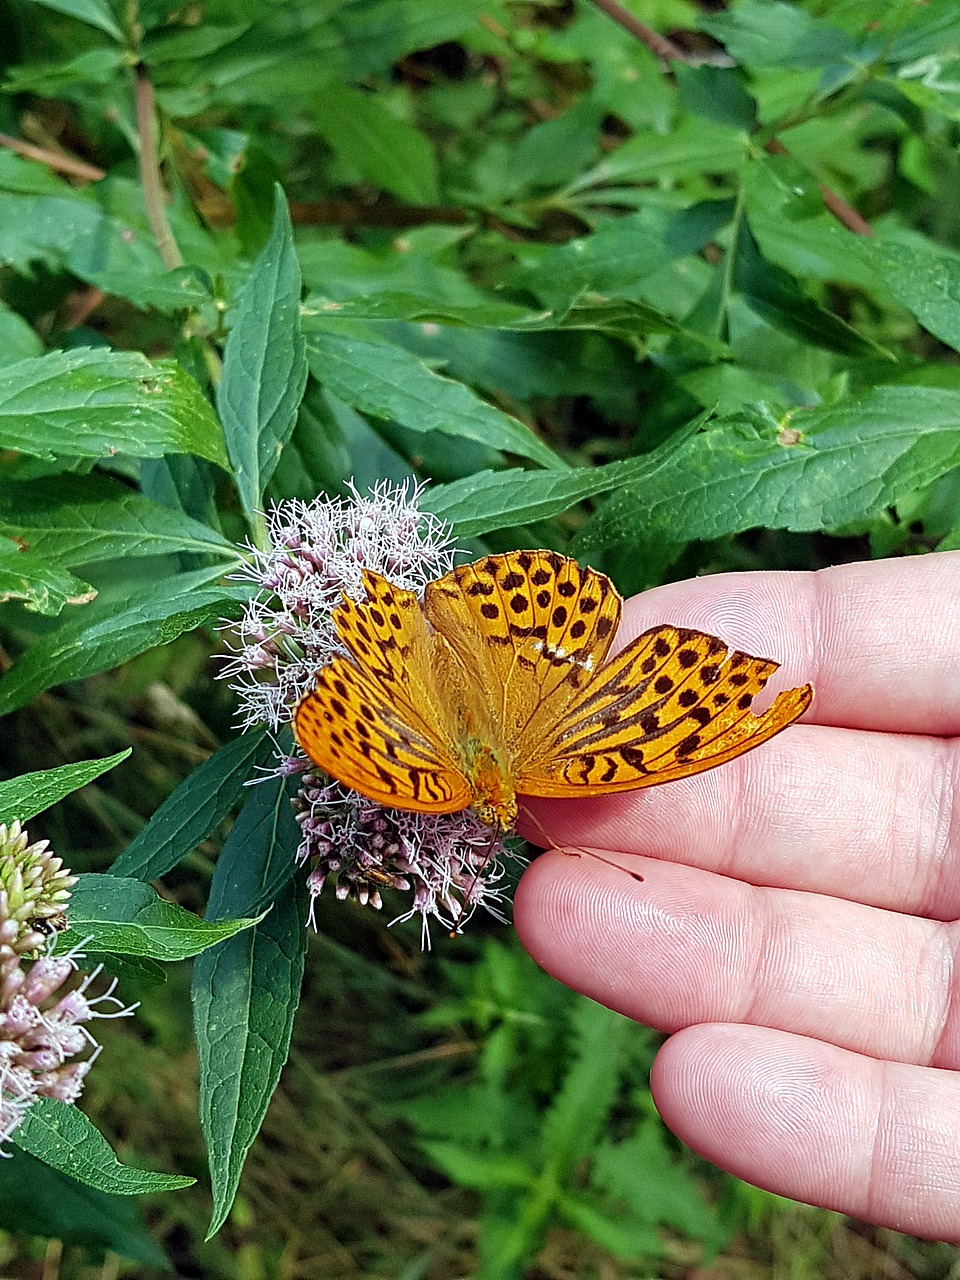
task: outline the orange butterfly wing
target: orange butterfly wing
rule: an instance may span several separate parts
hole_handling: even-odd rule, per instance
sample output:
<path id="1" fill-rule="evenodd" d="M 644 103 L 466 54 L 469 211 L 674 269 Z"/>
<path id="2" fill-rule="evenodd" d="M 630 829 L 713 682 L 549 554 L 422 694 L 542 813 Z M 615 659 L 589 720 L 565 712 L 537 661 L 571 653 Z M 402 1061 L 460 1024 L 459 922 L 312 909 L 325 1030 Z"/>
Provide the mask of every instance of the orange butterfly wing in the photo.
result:
<path id="1" fill-rule="evenodd" d="M 573 705 L 604 659 L 618 628 L 622 601 L 608 577 L 575 561 L 550 551 L 523 551 L 493 556 L 457 568 L 426 587 L 424 609 L 428 620 L 444 637 L 466 671 L 474 673 L 471 683 L 474 699 L 488 704 L 504 747 L 517 759 L 530 752 L 527 743 L 542 742 Z"/>
<path id="2" fill-rule="evenodd" d="M 807 685 L 781 693 L 761 716 L 750 711 L 752 701 L 779 665 L 732 649 L 715 637 L 693 630 L 661 625 L 644 632 L 601 669 L 584 694 L 556 726 L 548 744 L 530 744 L 530 753 L 518 768 L 517 789 L 528 794 L 548 796 L 600 795 L 662 783 L 694 774 L 729 761 L 769 739 L 800 717 L 812 701 L 812 687 Z"/>
<path id="3" fill-rule="evenodd" d="M 352 657 L 338 657 L 318 672 L 314 689 L 300 699 L 293 716 L 295 738 L 308 757 L 331 776 L 385 806 L 439 813 L 461 811 L 473 800 L 469 785 L 457 762 L 444 711 L 436 688 L 435 649 L 416 595 L 395 586 L 373 571 L 363 572 L 368 601 L 362 603 L 347 597 L 332 614 L 338 637 Z"/>
<path id="4" fill-rule="evenodd" d="M 294 713 L 294 732 L 305 753 L 330 775 L 386 806 L 437 813 L 495 804 L 508 809 L 512 791 L 543 796 L 590 796 L 654 785 L 712 768 L 758 746 L 798 718 L 813 699 L 810 685 L 782 693 L 762 716 L 754 716 L 749 706 L 778 664 L 730 649 L 719 639 L 694 630 L 661 625 L 638 637 L 608 663 L 604 661 L 620 620 L 621 600 L 608 577 L 551 551 L 523 551 L 493 556 L 457 568 L 426 587 L 424 603 L 371 570 L 364 573 L 367 601 L 347 599 L 333 612 L 337 633 L 351 657 L 335 659 L 318 673 L 316 687 L 301 700 Z M 478 742 L 491 748 L 498 773 L 490 783 L 469 761 Z"/>
<path id="5" fill-rule="evenodd" d="M 750 712 L 750 704 L 779 664 L 730 649 L 718 638 L 697 631 L 667 626 L 654 628 L 638 637 L 609 663 L 603 663 L 619 622 L 622 600 L 607 577 L 554 552 L 526 551 L 491 557 L 457 568 L 426 588 L 425 611 L 464 662 L 473 662 L 482 696 L 500 700 L 499 718 L 517 792 L 548 797 L 599 795 L 667 782 L 722 764 L 768 740 L 803 714 L 813 697 L 810 685 L 782 693 L 761 717 Z"/>

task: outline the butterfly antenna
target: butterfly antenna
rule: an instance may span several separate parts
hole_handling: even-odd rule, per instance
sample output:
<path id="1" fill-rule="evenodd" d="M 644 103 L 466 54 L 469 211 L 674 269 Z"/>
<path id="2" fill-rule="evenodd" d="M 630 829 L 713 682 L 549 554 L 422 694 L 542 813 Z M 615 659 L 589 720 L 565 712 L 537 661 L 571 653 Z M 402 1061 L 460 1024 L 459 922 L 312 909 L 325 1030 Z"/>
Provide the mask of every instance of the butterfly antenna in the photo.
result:
<path id="1" fill-rule="evenodd" d="M 521 809 L 524 815 L 539 831 L 546 841 L 544 848 L 558 852 L 564 856 L 577 857 L 589 857 L 606 864 L 628 875 L 638 883 L 642 883 L 645 879 L 640 873 L 633 871 L 593 850 L 575 846 L 558 846 L 549 835 L 536 817 L 525 805 L 521 805 Z"/>

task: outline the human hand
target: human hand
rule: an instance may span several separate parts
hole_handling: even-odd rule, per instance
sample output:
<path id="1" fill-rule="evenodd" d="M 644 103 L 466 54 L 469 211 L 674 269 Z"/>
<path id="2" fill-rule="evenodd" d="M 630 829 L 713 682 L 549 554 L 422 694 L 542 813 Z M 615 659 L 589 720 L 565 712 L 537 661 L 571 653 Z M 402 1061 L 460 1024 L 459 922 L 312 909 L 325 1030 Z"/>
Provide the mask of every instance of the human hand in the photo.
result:
<path id="1" fill-rule="evenodd" d="M 778 659 L 777 690 L 812 680 L 816 696 L 807 717 L 752 753 L 704 774 L 633 793 L 579 802 L 524 800 L 534 821 L 519 826 L 537 844 L 547 835 L 559 849 L 591 849 L 643 876 L 642 884 L 598 858 L 546 853 L 527 870 L 515 897 L 519 937 L 537 962 L 563 982 L 614 1009 L 670 1034 L 652 1069 L 651 1090 L 665 1122 L 687 1145 L 736 1176 L 780 1194 L 920 1236 L 960 1243 L 960 741 L 960 551 L 804 573 L 732 573 L 667 585 L 636 598 L 625 606 L 620 643 L 659 621 L 697 627 L 749 652 Z"/>

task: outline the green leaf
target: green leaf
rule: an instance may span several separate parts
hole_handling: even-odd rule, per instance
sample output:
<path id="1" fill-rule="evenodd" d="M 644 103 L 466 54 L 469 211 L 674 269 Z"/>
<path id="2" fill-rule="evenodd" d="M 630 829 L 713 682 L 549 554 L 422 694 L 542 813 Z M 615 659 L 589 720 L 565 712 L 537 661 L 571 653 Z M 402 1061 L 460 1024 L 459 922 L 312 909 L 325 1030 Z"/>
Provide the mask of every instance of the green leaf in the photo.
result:
<path id="1" fill-rule="evenodd" d="M 701 17 L 700 26 L 723 44 L 736 61 L 755 67 L 772 67 L 817 68 L 829 66 L 854 57 L 856 49 L 851 38 L 841 29 L 781 0 L 741 0 L 735 10 Z"/>
<path id="2" fill-rule="evenodd" d="M 897 300 L 911 311 L 920 324 L 935 336 L 960 352 L 960 253 L 930 241 L 921 235 L 893 230 L 871 238 L 860 238 L 855 250 L 858 257 L 872 268 Z"/>
<path id="3" fill-rule="evenodd" d="M 615 1200 L 626 1203 L 628 1211 L 624 1216 L 628 1221 L 632 1217 L 638 1226 L 667 1226 L 694 1239 L 699 1239 L 718 1247 L 723 1243 L 724 1231 L 715 1208 L 707 1201 L 702 1187 L 678 1159 L 661 1124 L 652 1117 L 641 1122 L 634 1134 L 620 1142 L 601 1140 L 596 1149 L 592 1182 Z"/>
<path id="4" fill-rule="evenodd" d="M 470 440 L 536 461 L 547 468 L 563 468 L 561 460 L 519 421 L 479 399 L 467 386 L 435 374 L 424 362 L 399 347 L 383 342 L 370 341 L 323 328 L 317 320 L 308 329 L 307 352 L 312 372 L 320 383 L 352 407 L 376 417 L 393 420 L 414 431 L 426 433 L 433 431 Z"/>
<path id="5" fill-rule="evenodd" d="M 677 81 L 681 106 L 689 113 L 751 133 L 756 125 L 756 103 L 746 87 L 742 74 L 732 67 L 698 66 L 677 62 L 671 67 Z"/>
<path id="6" fill-rule="evenodd" d="M 48 1165 L 77 1180 L 101 1191 L 116 1195 L 130 1195 L 176 1190 L 193 1184 L 196 1179 L 141 1170 L 120 1163 L 104 1138 L 83 1113 L 74 1106 L 42 1097 L 33 1104 L 11 1139 L 17 1146 Z"/>
<path id="7" fill-rule="evenodd" d="M 811 345 L 822 347 L 853 358 L 873 356 L 894 360 L 894 356 L 876 343 L 860 335 L 848 324 L 823 308 L 804 292 L 797 281 L 780 268 L 763 259 L 745 218 L 739 223 L 734 255 L 734 285 L 759 315 L 773 326 Z"/>
<path id="8" fill-rule="evenodd" d="M 316 126 L 320 135 L 337 154 L 348 170 L 354 168 L 373 185 L 411 204 L 435 204 L 439 199 L 438 165 L 431 143 L 419 130 L 390 113 L 376 96 L 339 83 L 320 88 L 313 96 Z"/>
<path id="9" fill-rule="evenodd" d="M 0 783 L 0 822 L 9 823 L 17 819 L 24 823 L 70 794 L 93 781 L 103 773 L 115 767 L 132 753 L 128 748 L 111 756 L 63 765 L 52 769 L 32 772 Z"/>
<path id="10" fill-rule="evenodd" d="M 805 532 L 835 529 L 871 517 L 960 464 L 960 392 L 921 386 L 878 386 L 858 397 L 827 407 L 794 411 L 779 421 L 762 407 L 715 420 L 637 461 L 646 471 L 609 498 L 573 541 L 577 552 L 626 539 L 657 537 L 676 542 L 718 538 L 757 527 Z"/>
<path id="11" fill-rule="evenodd" d="M 127 1197 L 110 1196 L 54 1169 L 23 1150 L 14 1148 L 0 1163 L 0 1228 L 6 1231 L 58 1239 L 69 1245 L 82 1246 L 85 1250 L 119 1254 L 151 1268 L 170 1269 L 169 1259 L 140 1222 L 137 1202 Z"/>
<path id="12" fill-rule="evenodd" d="M 568 1193 L 558 1198 L 557 1213 L 579 1232 L 593 1239 L 607 1251 L 620 1258 L 638 1258 L 664 1257 L 667 1251 L 657 1227 L 646 1222 L 634 1221 L 618 1207 L 607 1209 L 578 1193 Z"/>
<path id="13" fill-rule="evenodd" d="M 516 282 L 533 293 L 547 307 L 560 309 L 571 305 L 586 293 L 634 297 L 639 285 L 681 253 L 692 252 L 703 246 L 685 240 L 669 241 L 667 217 L 659 210 L 646 210 L 607 221 L 592 233 L 547 250 L 536 264 L 517 273 Z"/>
<path id="14" fill-rule="evenodd" d="M 187 552 L 238 560 L 238 549 L 210 527 L 136 493 L 107 476 L 93 474 L 82 476 L 66 473 L 55 478 L 5 483 L 0 489 L 0 533 L 27 543 L 30 551 L 72 567 L 107 559 L 174 554 Z"/>
<path id="15" fill-rule="evenodd" d="M 639 339 L 651 333 L 673 333 L 718 349 L 722 347 L 685 328 L 663 312 L 640 301 L 623 297 L 605 297 L 598 294 L 580 294 L 575 301 L 561 303 L 557 309 L 534 311 L 516 305 L 496 302 L 459 306 L 409 294 L 380 293 L 376 295 L 338 301 L 313 294 L 304 305 L 308 328 L 313 317 L 321 323 L 324 318 L 380 320 L 394 320 L 531 333 L 577 330 L 604 332 L 628 340 Z"/>
<path id="16" fill-rule="evenodd" d="M 523 192 L 556 187 L 569 180 L 587 165 L 595 161 L 599 152 L 602 120 L 604 112 L 600 104 L 591 97 L 585 97 L 575 106 L 556 117 L 540 122 L 522 134 L 512 152 L 505 176 L 505 195 L 513 199 Z"/>
<path id="17" fill-rule="evenodd" d="M 19 314 L 5 305 L 0 305 L 0 364 L 13 363 L 24 358 L 39 356 L 43 350 L 43 344 L 38 334 Z"/>
<path id="18" fill-rule="evenodd" d="M 155 458 L 167 453 L 189 453 L 226 467 L 227 460 L 219 425 L 195 381 L 172 361 L 151 362 L 138 352 L 116 352 L 103 349 L 79 349 L 67 352 L 53 352 L 0 368 L 0 446 L 49 460 L 59 456 L 109 458 L 120 452 L 139 457 Z"/>
<path id="19" fill-rule="evenodd" d="M 276 187 L 273 224 L 269 240 L 255 262 L 234 309 L 233 325 L 226 344 L 222 377 L 217 390 L 217 404 L 238 489 L 247 517 L 252 520 L 261 503 L 263 489 L 275 469 L 282 447 L 292 434 L 306 383 L 307 367 L 299 319 L 301 283 L 300 269 L 293 248 L 289 217 L 281 190 Z"/>
<path id="20" fill-rule="evenodd" d="M 34 3 L 78 19 L 83 22 L 96 27 L 110 35 L 118 41 L 122 41 L 123 35 L 108 0 L 33 0 Z"/>
<path id="21" fill-rule="evenodd" d="M 218 943 L 252 927 L 258 922 L 252 918 L 237 918 L 215 921 L 203 920 L 173 903 L 161 898 L 152 887 L 140 881 L 111 874 L 82 874 L 72 891 L 67 913 L 69 928 L 57 936 L 57 952 L 62 953 L 81 945 L 95 951 L 173 962 L 197 955 Z"/>
<path id="22" fill-rule="evenodd" d="M 22 600 L 28 610 L 49 616 L 57 616 L 65 606 L 89 603 L 97 594 L 93 588 L 59 565 L 51 564 L 44 558 L 4 538 L 0 538 L 0 603 L 11 600 Z"/>
<path id="23" fill-rule="evenodd" d="M 745 131 L 697 118 L 684 117 L 673 132 L 665 136 L 650 130 L 640 131 L 567 187 L 568 195 L 604 185 L 676 179 L 710 173 L 716 174 L 736 172 L 747 160 L 749 140 Z"/>
<path id="24" fill-rule="evenodd" d="M 300 874 L 282 890 L 266 918 L 252 929 L 205 953 L 196 961 L 193 987 L 194 1017 L 200 1064 L 201 1120 L 208 1147 L 214 1202 L 210 1235 L 220 1228 L 233 1202 L 246 1154 L 260 1127 L 289 1051 L 294 1014 L 298 1004 L 306 944 L 306 897 L 304 877 Z M 245 913 L 277 884 L 293 875 L 299 834 L 284 779 L 269 778 L 253 789 L 219 857 L 208 908 L 209 918 Z"/>
<path id="25" fill-rule="evenodd" d="M 576 1056 L 565 1076 L 562 1087 L 553 1099 L 543 1123 L 542 1136 L 544 1161 L 564 1183 L 576 1161 L 588 1155 L 615 1099 L 619 1081 L 619 1066 L 628 1022 L 621 1015 L 582 997 L 575 1003 L 571 1022 Z"/>
<path id="26" fill-rule="evenodd" d="M 536 1174 L 532 1166 L 520 1158 L 501 1151 L 482 1152 L 469 1150 L 460 1144 L 452 1142 L 421 1141 L 419 1145 L 435 1165 L 458 1185 L 480 1191 L 494 1191 L 500 1189 L 509 1189 L 516 1192 L 529 1192 L 536 1187 Z"/>
<path id="27" fill-rule="evenodd" d="M 862 246 L 870 243 L 869 238 L 858 236 L 840 224 L 834 216 L 826 212 L 813 175 L 794 157 L 764 155 L 753 159 L 743 172 L 741 180 L 749 223 L 765 257 L 798 277 L 843 282 L 869 290 L 877 287 L 876 273 L 861 255 Z"/>
<path id="28" fill-rule="evenodd" d="M 152 647 L 170 642 L 182 633 L 210 621 L 236 612 L 247 593 L 237 588 L 205 585 L 223 572 L 218 568 L 181 574 L 113 592 L 106 592 L 35 643 L 0 680 L 0 715 L 27 704 L 37 694 L 60 683 L 93 675 L 125 662 Z"/>
<path id="29" fill-rule="evenodd" d="M 109 869 L 112 875 L 132 877 L 147 883 L 162 876 L 185 857 L 223 821 L 244 794 L 245 784 L 257 778 L 256 769 L 268 759 L 273 747 L 272 739 L 262 730 L 246 732 L 219 749 L 188 776 L 153 814 L 148 822 Z"/>
<path id="30" fill-rule="evenodd" d="M 583 467 L 564 472 L 533 472 L 516 469 L 495 472 L 483 471 L 448 484 L 430 487 L 422 496 L 421 505 L 454 525 L 458 536 L 465 538 L 478 537 L 502 528 L 533 523 L 564 512 L 578 502 L 608 491 L 634 478 L 643 463 L 636 459 L 593 468 Z"/>

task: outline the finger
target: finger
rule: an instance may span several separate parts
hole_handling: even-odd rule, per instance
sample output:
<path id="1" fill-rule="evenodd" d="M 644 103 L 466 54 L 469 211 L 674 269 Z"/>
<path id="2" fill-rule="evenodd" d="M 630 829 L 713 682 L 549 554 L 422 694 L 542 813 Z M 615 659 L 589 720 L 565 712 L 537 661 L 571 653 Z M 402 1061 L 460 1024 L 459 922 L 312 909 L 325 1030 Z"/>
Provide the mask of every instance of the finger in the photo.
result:
<path id="1" fill-rule="evenodd" d="M 654 1100 L 665 1122 L 688 1146 L 736 1176 L 774 1192 L 918 1236 L 960 1244 L 960 1077 L 952 1073 L 875 1060 L 811 1039 L 763 1028 L 704 1024 L 678 1033 L 661 1049 L 650 1077 Z"/>
<path id="2" fill-rule="evenodd" d="M 514 916 L 519 937 L 534 959 L 560 981 L 638 1021 L 667 1032 L 704 1022 L 742 1022 L 810 1036 L 879 1058 L 947 1068 L 960 1068 L 960 1003 L 954 997 L 956 928 L 821 895 L 758 888 L 706 872 L 647 859 L 623 859 L 643 882 L 596 858 L 546 853 L 527 869 L 516 892 Z"/>
<path id="3" fill-rule="evenodd" d="M 675 782 L 622 795 L 572 802 L 524 799 L 519 831 L 535 843 L 613 849 L 694 865 L 759 884 L 816 891 L 902 911 L 950 919 L 960 916 L 960 741 L 797 725 L 755 750 L 719 768 Z"/>
<path id="4" fill-rule="evenodd" d="M 652 625 L 668 622 L 703 630 L 755 655 L 774 659 L 784 666 L 775 678 L 777 689 L 813 681 L 816 696 L 806 720 L 849 727 L 945 735 L 960 734 L 960 551 L 911 558 L 848 564 L 812 573 L 763 572 L 722 574 L 673 583 L 653 589 L 627 602 L 617 643 L 623 644 Z"/>

